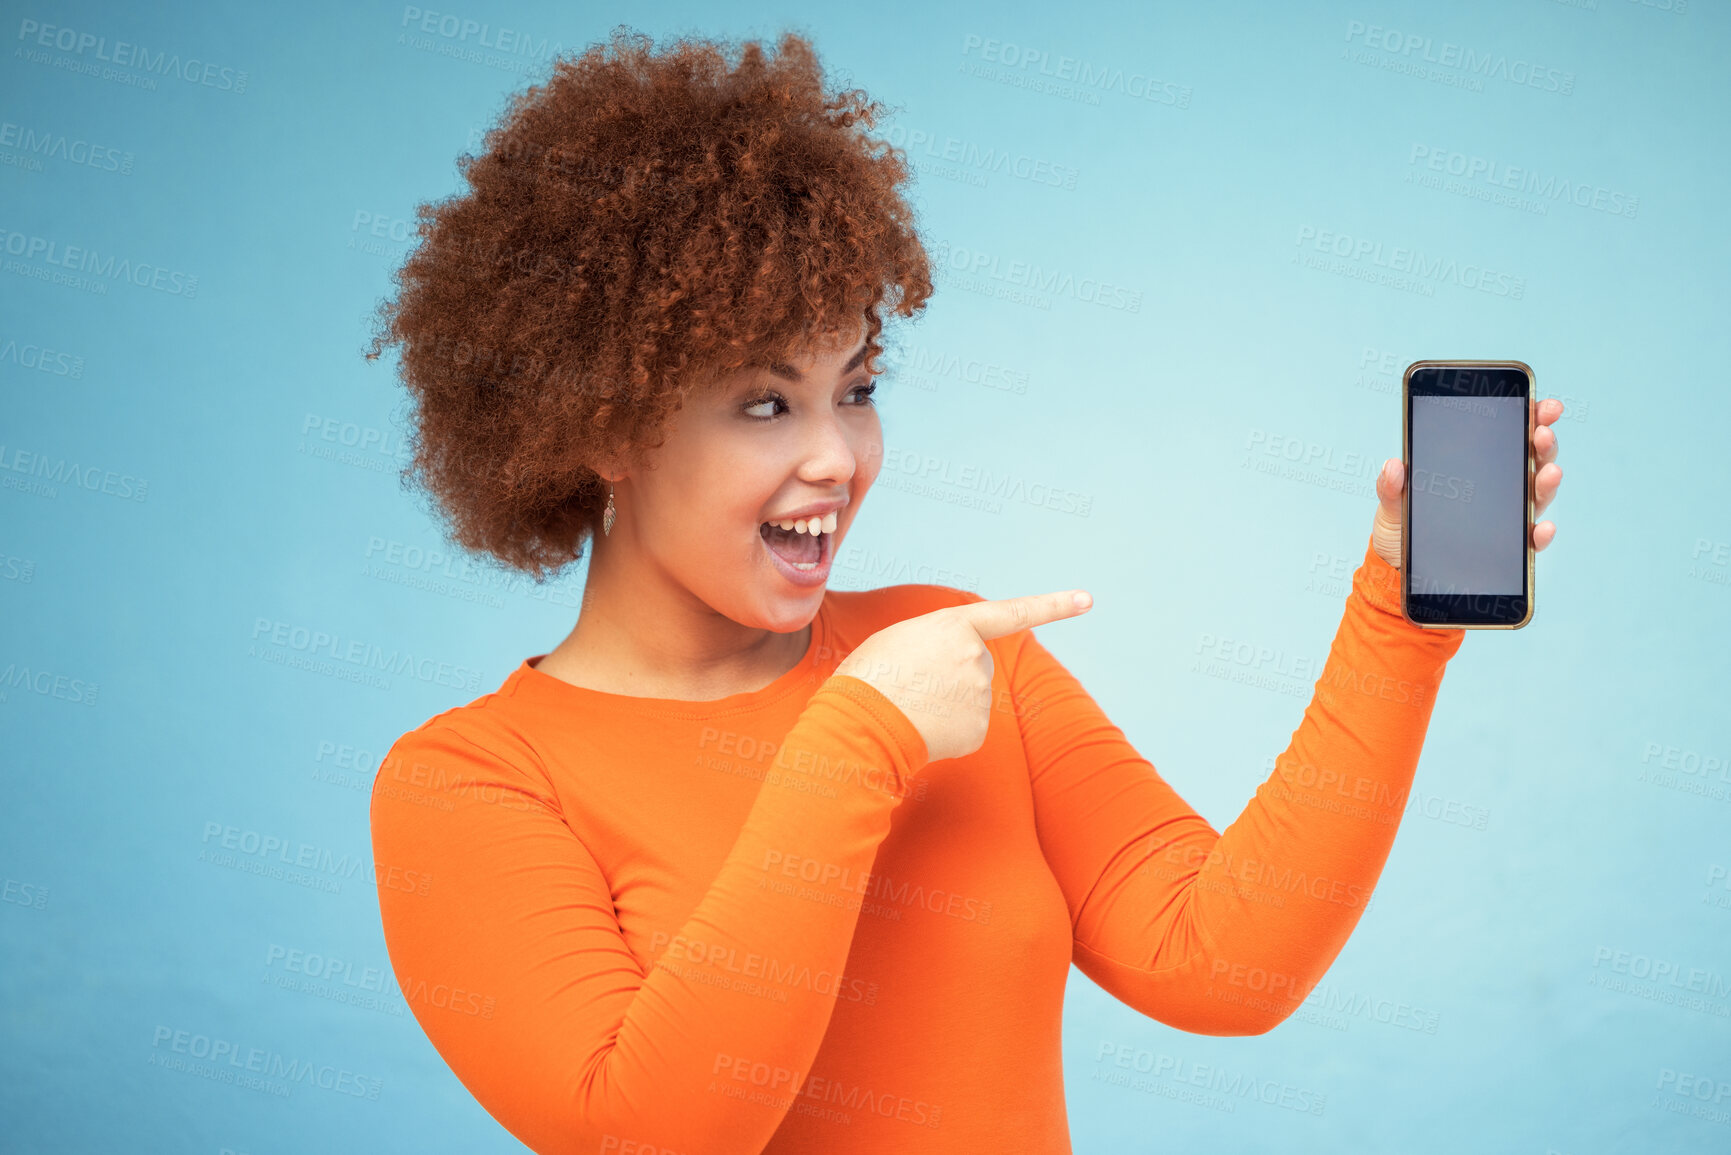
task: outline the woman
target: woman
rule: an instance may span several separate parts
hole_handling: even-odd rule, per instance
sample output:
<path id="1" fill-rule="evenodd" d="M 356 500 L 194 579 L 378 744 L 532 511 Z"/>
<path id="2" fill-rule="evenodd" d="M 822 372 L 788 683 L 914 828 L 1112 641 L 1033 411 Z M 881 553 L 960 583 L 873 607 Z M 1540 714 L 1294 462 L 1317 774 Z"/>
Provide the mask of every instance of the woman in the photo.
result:
<path id="1" fill-rule="evenodd" d="M 1417 629 L 1399 611 L 1400 462 L 1384 468 L 1373 532 L 1317 691 L 1277 768 L 1223 836 L 1179 798 L 1027 628 L 1085 611 L 1067 592 L 996 601 L 934 584 L 838 593 L 825 587 L 831 562 L 882 465 L 881 429 L 871 396 L 884 307 L 911 318 L 932 293 L 927 264 L 900 193 L 906 160 L 863 136 L 877 109 L 859 93 L 827 94 L 809 44 L 789 34 L 771 58 L 749 43 L 734 66 L 720 45 L 686 40 L 655 56 L 644 40 L 618 34 L 518 97 L 479 158 L 464 158 L 468 192 L 422 211 L 421 244 L 405 265 L 376 347 L 397 343 L 417 405 L 414 471 L 464 542 L 538 578 L 594 547 L 579 621 L 558 647 L 523 661 L 495 692 L 437 715 L 396 742 L 375 783 L 371 815 L 384 933 L 400 987 L 428 1037 L 484 1108 L 537 1152 L 1068 1152 L 1060 1041 L 1062 999 L 1070 962 L 1132 1008 L 1184 1030 L 1219 1035 L 1267 1032 L 1297 1006 L 1339 953 L 1381 871 L 1413 777 L 1437 684 L 1464 631 Z M 1533 449 L 1549 463 L 1560 402 L 1545 401 Z M 1561 470 L 1548 463 L 1537 478 L 1541 509 L 1555 492 Z"/>

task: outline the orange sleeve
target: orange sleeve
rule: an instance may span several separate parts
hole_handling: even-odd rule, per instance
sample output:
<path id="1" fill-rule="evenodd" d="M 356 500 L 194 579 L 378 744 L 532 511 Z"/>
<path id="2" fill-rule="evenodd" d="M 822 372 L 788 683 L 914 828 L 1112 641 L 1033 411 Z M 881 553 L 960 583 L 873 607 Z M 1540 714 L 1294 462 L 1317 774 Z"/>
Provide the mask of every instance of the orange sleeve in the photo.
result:
<path id="1" fill-rule="evenodd" d="M 1355 926 L 1386 861 L 1415 773 L 1437 688 L 1465 630 L 1419 629 L 1400 615 L 1400 573 L 1367 546 L 1320 678 L 1289 745 L 1238 818 L 1220 835 L 1161 778 L 1061 664 L 1027 630 L 1019 634 L 1010 678 L 1030 770 L 1040 843 L 1072 913 L 1075 965 L 1120 1001 L 1170 1026 L 1205 1035 L 1265 1033 L 1292 1012 L 1327 971 Z"/>
<path id="2" fill-rule="evenodd" d="M 521 1141 L 542 1154 L 651 1149 L 719 1155 L 760 1151 L 774 1134 L 820 1047 L 836 996 L 791 983 L 785 1003 L 745 997 L 705 979 L 705 968 L 682 960 L 675 969 L 642 965 L 623 940 L 606 877 L 561 814 L 552 786 L 528 757 L 501 757 L 443 714 L 400 738 L 389 756 L 411 762 L 420 791 L 373 791 L 371 821 L 381 914 L 392 969 L 416 1018 L 441 1056 L 484 1108 Z M 831 779 L 835 793 L 761 788 L 724 865 L 680 932 L 712 951 L 767 955 L 796 968 L 842 972 L 859 919 L 858 880 L 869 873 L 908 782 L 927 760 L 923 738 L 887 698 L 857 677 L 835 676 L 819 686 L 785 739 L 775 765 L 784 772 L 816 773 L 836 759 L 852 759 L 879 772 Z M 766 884 L 791 857 L 824 864 L 816 881 L 799 874 L 800 897 Z M 737 1077 L 740 1064 L 751 1064 L 751 1079 Z"/>

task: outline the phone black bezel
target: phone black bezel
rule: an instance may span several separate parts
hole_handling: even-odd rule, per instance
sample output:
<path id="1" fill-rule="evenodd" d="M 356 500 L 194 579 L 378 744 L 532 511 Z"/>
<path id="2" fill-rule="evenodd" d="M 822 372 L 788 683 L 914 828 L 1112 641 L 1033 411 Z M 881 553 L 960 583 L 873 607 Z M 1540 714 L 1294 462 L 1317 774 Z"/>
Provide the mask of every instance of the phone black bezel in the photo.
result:
<path id="1" fill-rule="evenodd" d="M 1402 494 L 1403 515 L 1401 583 L 1401 611 L 1406 620 L 1422 628 L 1445 629 L 1519 629 L 1531 622 L 1535 609 L 1535 551 L 1533 545 L 1535 464 L 1531 438 L 1536 424 L 1535 374 L 1529 365 L 1517 360 L 1431 360 L 1413 361 L 1404 372 L 1402 386 L 1402 457 L 1406 480 Z M 1523 614 L 1517 619 L 1500 620 L 1489 614 L 1451 618 L 1432 617 L 1422 600 L 1433 595 L 1417 595 L 1420 600 L 1416 608 L 1411 586 L 1410 548 L 1412 535 L 1404 530 L 1411 525 L 1412 383 L 1414 374 L 1427 369 L 1476 368 L 1519 371 L 1525 377 L 1527 402 L 1525 487 L 1526 493 L 1525 544 L 1526 558 Z M 1501 603 L 1510 595 L 1477 595 L 1489 599 L 1491 606 Z M 1424 620 L 1414 616 L 1414 608 L 1421 610 Z"/>

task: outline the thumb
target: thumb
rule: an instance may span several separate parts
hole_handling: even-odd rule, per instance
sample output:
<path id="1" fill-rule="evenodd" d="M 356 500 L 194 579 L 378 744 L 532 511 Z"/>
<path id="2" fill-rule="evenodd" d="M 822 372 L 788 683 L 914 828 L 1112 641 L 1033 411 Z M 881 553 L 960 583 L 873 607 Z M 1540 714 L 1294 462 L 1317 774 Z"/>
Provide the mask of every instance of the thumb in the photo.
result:
<path id="1" fill-rule="evenodd" d="M 1379 502 L 1373 525 L 1372 544 L 1377 553 L 1392 566 L 1398 569 L 1401 565 L 1403 522 L 1402 496 L 1405 488 L 1405 472 L 1403 462 L 1398 458 L 1389 458 L 1376 479 L 1376 490 Z"/>

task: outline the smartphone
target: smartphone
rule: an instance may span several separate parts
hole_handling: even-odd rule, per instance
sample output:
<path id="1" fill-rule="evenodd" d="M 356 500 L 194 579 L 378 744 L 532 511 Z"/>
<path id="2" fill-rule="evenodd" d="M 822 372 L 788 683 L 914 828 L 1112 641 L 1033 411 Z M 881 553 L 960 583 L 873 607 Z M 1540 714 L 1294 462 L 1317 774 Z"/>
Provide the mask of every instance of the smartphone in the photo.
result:
<path id="1" fill-rule="evenodd" d="M 1520 361 L 1426 360 L 1409 364 L 1403 378 L 1403 457 L 1407 481 L 1403 492 L 1402 577 L 1403 615 L 1414 624 L 1426 628 L 1515 629 L 1526 626 L 1534 612 L 1533 494 L 1535 469 L 1531 447 L 1536 412 L 1533 371 Z"/>

